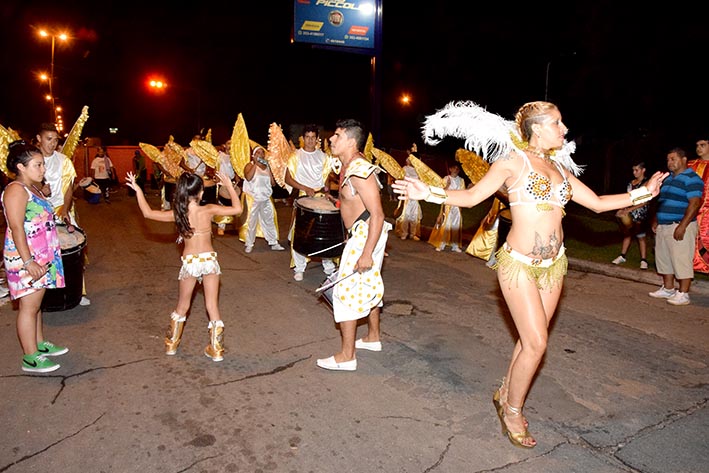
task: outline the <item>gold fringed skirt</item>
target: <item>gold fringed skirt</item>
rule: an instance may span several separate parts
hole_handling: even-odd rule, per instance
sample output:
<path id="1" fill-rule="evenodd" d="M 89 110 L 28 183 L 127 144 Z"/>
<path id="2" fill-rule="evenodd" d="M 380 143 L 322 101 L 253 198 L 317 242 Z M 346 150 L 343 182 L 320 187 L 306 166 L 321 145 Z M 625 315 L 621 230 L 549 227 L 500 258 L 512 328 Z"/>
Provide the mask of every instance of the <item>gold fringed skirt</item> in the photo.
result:
<path id="1" fill-rule="evenodd" d="M 563 244 L 554 258 L 543 259 L 533 258 L 520 253 L 512 249 L 506 241 L 496 253 L 496 263 L 490 268 L 500 271 L 504 274 L 504 281 L 509 283 L 511 287 L 513 281 L 517 281 L 520 273 L 524 273 L 530 282 L 534 282 L 539 290 L 550 290 L 556 286 L 561 286 L 564 277 L 567 273 L 568 265 L 568 261 L 565 252 L 565 248 Z"/>

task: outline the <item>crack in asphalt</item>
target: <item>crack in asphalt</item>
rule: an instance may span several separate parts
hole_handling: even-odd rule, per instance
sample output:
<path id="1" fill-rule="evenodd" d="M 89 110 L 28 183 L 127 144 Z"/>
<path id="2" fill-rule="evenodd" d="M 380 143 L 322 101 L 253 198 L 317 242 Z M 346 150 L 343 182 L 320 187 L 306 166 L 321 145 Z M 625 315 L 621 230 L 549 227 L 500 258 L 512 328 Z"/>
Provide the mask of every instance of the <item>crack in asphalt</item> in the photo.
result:
<path id="1" fill-rule="evenodd" d="M 284 365 L 275 368 L 269 371 L 260 373 L 256 373 L 232 380 L 227 381 L 218 383 L 215 383 L 204 385 L 208 387 L 222 386 L 238 382 L 254 378 L 276 374 L 292 367 L 299 363 L 312 358 L 312 355 L 295 360 Z"/>
<path id="2" fill-rule="evenodd" d="M 447 454 L 450 449 L 452 441 L 455 437 L 454 435 L 449 437 L 446 446 L 439 456 L 438 460 L 432 465 L 424 470 L 424 473 L 430 472 L 434 470 L 441 465 Z"/>
<path id="3" fill-rule="evenodd" d="M 16 461 L 6 465 L 0 468 L 0 472 L 3 472 L 14 466 L 43 453 L 55 446 L 77 435 L 87 428 L 97 423 L 106 413 L 103 413 L 93 421 L 77 430 L 77 431 L 64 437 L 60 439 L 55 442 L 48 445 L 42 449 L 30 454 L 24 456 Z"/>
<path id="4" fill-rule="evenodd" d="M 210 460 L 216 458 L 217 458 L 221 455 L 212 455 L 214 456 L 209 456 L 195 461 L 191 464 L 186 467 L 186 468 L 180 470 L 179 469 L 177 473 L 182 473 L 187 471 L 191 469 L 192 467 L 197 465 L 205 461 Z"/>

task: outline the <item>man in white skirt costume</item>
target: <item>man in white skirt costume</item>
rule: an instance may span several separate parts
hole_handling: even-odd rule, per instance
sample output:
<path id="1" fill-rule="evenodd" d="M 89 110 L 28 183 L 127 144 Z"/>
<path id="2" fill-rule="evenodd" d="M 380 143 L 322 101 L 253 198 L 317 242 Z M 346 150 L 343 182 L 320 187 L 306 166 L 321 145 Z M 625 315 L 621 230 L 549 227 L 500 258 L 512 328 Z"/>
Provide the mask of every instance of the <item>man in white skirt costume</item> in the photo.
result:
<path id="1" fill-rule="evenodd" d="M 387 238 L 391 225 L 385 221 L 380 196 L 380 184 L 376 174 L 380 169 L 363 158 L 361 151 L 365 145 L 367 136 L 361 123 L 355 120 L 350 119 L 337 121 L 334 135 L 330 138 L 332 154 L 340 159 L 342 163 L 339 192 L 341 217 L 350 234 L 340 259 L 338 274 L 339 283 L 335 285 L 333 293 L 333 308 L 335 322 L 339 323 L 342 340 L 341 351 L 330 357 L 317 360 L 317 366 L 328 370 L 353 371 L 358 367 L 354 349 L 364 349 L 372 351 L 381 351 L 379 319 L 384 289 L 381 273 L 381 269 Z M 355 340 L 358 319 L 369 317 L 368 332 L 365 337 Z"/>

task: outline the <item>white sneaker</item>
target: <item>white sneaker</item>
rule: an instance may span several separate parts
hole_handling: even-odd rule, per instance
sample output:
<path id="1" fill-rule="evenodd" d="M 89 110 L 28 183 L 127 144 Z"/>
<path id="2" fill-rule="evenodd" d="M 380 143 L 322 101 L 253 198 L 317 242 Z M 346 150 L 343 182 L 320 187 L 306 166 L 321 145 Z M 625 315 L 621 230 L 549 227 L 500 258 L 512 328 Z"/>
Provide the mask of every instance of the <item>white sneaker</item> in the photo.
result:
<path id="1" fill-rule="evenodd" d="M 690 299 L 688 293 L 684 293 L 677 290 L 671 297 L 667 298 L 667 303 L 678 306 L 690 304 Z"/>
<path id="2" fill-rule="evenodd" d="M 2 286 L 0 286 L 0 299 L 8 296 L 9 294 L 9 289 L 6 288 Z"/>
<path id="3" fill-rule="evenodd" d="M 613 260 L 612 259 L 612 264 L 618 265 L 626 262 L 627 261 L 626 258 L 621 255 L 619 256 Z"/>
<path id="4" fill-rule="evenodd" d="M 302 272 L 295 272 L 293 277 L 295 281 L 299 281 L 298 282 L 302 281 L 304 276 Z"/>
<path id="5" fill-rule="evenodd" d="M 271 250 L 276 251 L 283 251 L 286 249 L 278 243 L 271 245 Z"/>
<path id="6" fill-rule="evenodd" d="M 648 293 L 649 296 L 655 298 L 664 299 L 668 299 L 673 296 L 674 296 L 676 291 L 673 287 L 673 289 L 666 289 L 663 285 L 661 288 L 655 291 Z"/>
<path id="7" fill-rule="evenodd" d="M 79 305 L 84 306 L 89 306 L 91 303 L 90 299 L 85 296 L 82 296 L 81 301 L 80 299 Z"/>
<path id="8" fill-rule="evenodd" d="M 451 250 L 452 252 L 461 253 L 462 251 L 459 247 L 455 246 L 456 247 L 452 247 Z"/>
<path id="9" fill-rule="evenodd" d="M 436 247 L 435 250 L 436 252 L 440 252 L 444 249 L 441 247 Z"/>
<path id="10" fill-rule="evenodd" d="M 646 270 L 648 269 L 648 265 L 647 261 L 642 260 L 640 263 L 640 269 L 642 270 Z"/>
<path id="11" fill-rule="evenodd" d="M 245 253 L 251 253 L 253 249 L 253 245 L 246 245 L 245 248 Z"/>

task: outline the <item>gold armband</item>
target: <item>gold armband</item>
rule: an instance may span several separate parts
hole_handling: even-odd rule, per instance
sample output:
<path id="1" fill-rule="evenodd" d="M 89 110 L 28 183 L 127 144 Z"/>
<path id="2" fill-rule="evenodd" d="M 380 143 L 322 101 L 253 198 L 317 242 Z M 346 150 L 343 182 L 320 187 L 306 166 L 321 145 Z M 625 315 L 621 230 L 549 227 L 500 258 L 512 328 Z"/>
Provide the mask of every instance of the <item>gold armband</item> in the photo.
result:
<path id="1" fill-rule="evenodd" d="M 431 203 L 438 204 L 443 204 L 446 200 L 448 196 L 443 188 L 433 186 L 429 186 L 429 192 L 428 196 L 426 196 L 424 200 Z"/>
<path id="2" fill-rule="evenodd" d="M 653 196 L 644 185 L 640 187 L 629 192 L 632 205 L 637 205 L 645 203 L 651 200 Z"/>

